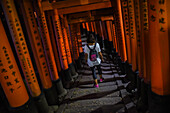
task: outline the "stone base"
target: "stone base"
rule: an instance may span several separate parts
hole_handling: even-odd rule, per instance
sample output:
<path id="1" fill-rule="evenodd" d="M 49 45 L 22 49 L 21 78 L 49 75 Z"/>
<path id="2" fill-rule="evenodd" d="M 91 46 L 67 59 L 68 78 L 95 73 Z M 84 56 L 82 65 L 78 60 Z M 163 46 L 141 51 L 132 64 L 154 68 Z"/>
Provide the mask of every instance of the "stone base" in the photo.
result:
<path id="1" fill-rule="evenodd" d="M 34 102 L 31 98 L 27 103 L 20 107 L 14 108 L 9 108 L 9 113 L 39 113 L 37 107 L 36 107 Z"/>
<path id="2" fill-rule="evenodd" d="M 155 94 L 155 93 L 150 90 L 149 101 L 150 99 L 149 104 L 149 113 L 170 113 L 169 109 L 170 107 L 170 95 L 163 95 L 165 96 Z"/>
<path id="3" fill-rule="evenodd" d="M 52 87 L 48 89 L 44 89 L 44 92 L 48 105 L 52 106 L 50 105 L 57 105 L 58 103 L 58 97 L 56 89 L 54 85 Z"/>

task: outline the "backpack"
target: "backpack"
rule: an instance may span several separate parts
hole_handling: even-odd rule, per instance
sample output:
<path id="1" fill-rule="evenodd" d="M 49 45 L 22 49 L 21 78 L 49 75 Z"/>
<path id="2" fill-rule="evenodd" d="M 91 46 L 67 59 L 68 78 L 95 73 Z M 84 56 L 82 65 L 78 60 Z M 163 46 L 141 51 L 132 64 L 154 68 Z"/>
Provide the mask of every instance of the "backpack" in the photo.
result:
<path id="1" fill-rule="evenodd" d="M 89 58 L 91 61 L 96 61 L 98 56 L 98 54 L 95 48 L 96 48 L 96 42 L 93 49 L 90 48 L 88 44 L 87 45 L 88 48 L 90 49 Z"/>

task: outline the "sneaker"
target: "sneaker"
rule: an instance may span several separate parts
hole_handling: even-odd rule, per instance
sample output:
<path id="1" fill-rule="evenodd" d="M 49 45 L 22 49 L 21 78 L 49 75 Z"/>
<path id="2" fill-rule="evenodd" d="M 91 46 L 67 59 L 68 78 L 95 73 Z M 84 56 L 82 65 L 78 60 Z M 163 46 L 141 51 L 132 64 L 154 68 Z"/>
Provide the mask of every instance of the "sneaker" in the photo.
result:
<path id="1" fill-rule="evenodd" d="M 104 80 L 103 76 L 100 80 L 100 82 L 103 82 Z"/>
<path id="2" fill-rule="evenodd" d="M 93 86 L 96 88 L 99 88 L 99 85 L 98 84 Z"/>

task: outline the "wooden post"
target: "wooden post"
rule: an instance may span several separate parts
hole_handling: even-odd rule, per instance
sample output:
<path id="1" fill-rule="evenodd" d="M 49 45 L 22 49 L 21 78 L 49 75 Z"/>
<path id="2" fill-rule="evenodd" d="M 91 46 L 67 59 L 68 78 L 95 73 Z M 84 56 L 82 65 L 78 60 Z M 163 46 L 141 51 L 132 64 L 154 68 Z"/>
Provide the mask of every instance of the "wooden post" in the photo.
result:
<path id="1" fill-rule="evenodd" d="M 95 34 L 97 34 L 96 22 L 94 21 L 93 20 L 94 30 Z"/>
<path id="2" fill-rule="evenodd" d="M 111 21 L 106 21 L 107 30 L 108 38 L 108 46 L 109 48 L 108 49 L 110 52 L 111 53 L 113 49 L 113 42 L 112 31 L 111 24 L 112 26 Z"/>
<path id="3" fill-rule="evenodd" d="M 86 24 L 87 34 L 88 35 L 90 31 L 89 25 L 87 21 L 85 24 Z"/>
<path id="4" fill-rule="evenodd" d="M 34 97 L 36 105 L 37 105 L 38 109 L 38 111 L 43 113 L 47 113 L 51 111 L 49 108 L 48 104 L 45 97 L 41 91 L 35 73 L 30 56 L 25 39 L 21 25 L 20 21 L 18 17 L 17 12 L 15 7 L 14 2 L 13 0 L 2 0 L 1 3 L 2 4 L 5 15 L 10 31 L 15 47 L 23 72 L 27 83 L 28 88 L 32 97 Z M 10 66 L 11 70 L 13 67 L 14 66 Z M 38 107 L 41 106 L 42 108 Z"/>
<path id="5" fill-rule="evenodd" d="M 56 9 L 54 10 L 53 11 L 53 15 L 54 13 L 53 17 L 53 21 L 54 29 L 56 37 L 57 42 L 58 40 L 58 44 L 61 54 L 61 56 L 63 64 L 63 68 L 65 75 L 65 80 L 67 81 L 65 85 L 66 88 L 70 88 L 70 86 L 73 80 L 71 75 L 70 70 L 68 66 L 68 63 L 66 53 L 64 42 L 63 37 L 61 25 L 58 13 L 58 10 Z"/>
<path id="6" fill-rule="evenodd" d="M 149 73 L 151 65 L 150 62 L 148 55 L 150 54 L 149 45 L 149 31 L 148 14 L 148 0 L 144 0 L 146 1 L 140 1 L 140 24 L 141 28 L 140 37 L 140 56 L 142 57 L 141 60 L 142 60 L 141 63 L 141 74 L 139 76 L 141 80 L 141 85 L 140 95 L 140 99 L 138 101 L 138 105 L 141 105 L 137 107 L 139 108 L 138 109 L 143 111 L 147 111 L 148 107 L 149 107 L 148 104 L 148 94 L 149 96 L 148 92 L 150 79 L 150 71 Z M 138 80 L 139 81 L 140 83 L 140 80 Z"/>
<path id="7" fill-rule="evenodd" d="M 26 79 L 30 92 L 33 97 L 36 97 L 40 95 L 41 93 L 41 91 L 36 77 L 32 63 L 30 56 L 25 39 L 20 22 L 19 18 L 18 18 L 16 10 L 14 4 L 13 0 L 7 0 L 7 2 L 4 0 L 1 1 L 5 15 L 10 31 L 10 32 L 12 36 L 13 41 L 15 45 L 15 48 L 17 52 L 17 54 L 19 58 L 22 69 L 24 73 L 24 75 Z"/>
<path id="8" fill-rule="evenodd" d="M 134 1 L 132 0 L 128 0 L 128 4 L 129 14 L 129 22 L 130 26 L 128 27 L 130 27 L 130 31 L 131 45 L 132 60 L 132 70 L 134 73 L 137 69 L 137 46 L 136 31 L 135 20 L 134 5 Z"/>
<path id="9" fill-rule="evenodd" d="M 71 24 L 70 26 L 71 32 L 71 36 L 73 45 L 74 57 L 76 64 L 78 69 L 81 69 L 81 65 L 79 57 L 79 53 L 78 42 L 77 29 L 77 24 Z"/>
<path id="10" fill-rule="evenodd" d="M 92 32 L 92 28 L 90 20 L 88 23 L 89 30 L 90 34 Z"/>
<path id="11" fill-rule="evenodd" d="M 144 79 L 145 83 L 147 83 L 147 85 L 150 81 L 150 69 L 151 65 L 150 62 L 150 58 L 146 56 L 148 56 L 149 53 L 150 55 L 150 49 L 148 49 L 149 47 L 149 27 L 148 12 L 148 0 L 146 1 L 140 2 L 141 6 L 140 7 L 141 17 L 140 15 L 141 19 L 141 45 L 142 43 L 141 47 L 142 46 L 141 50 L 142 48 L 142 53 L 140 54 L 143 54 L 143 76 L 142 76 Z"/>
<path id="12" fill-rule="evenodd" d="M 116 50 L 117 53 L 118 51 L 117 42 L 116 38 L 117 40 L 116 36 L 117 37 L 116 35 L 115 24 L 112 25 L 113 27 L 114 38 L 113 36 L 114 44 L 113 45 Z"/>
<path id="13" fill-rule="evenodd" d="M 69 46 L 72 57 L 72 61 L 74 62 L 73 48 L 72 43 L 70 30 L 68 22 L 66 16 L 64 16 L 64 19 L 66 30 L 69 43 Z M 84 25 L 85 25 L 85 24 L 84 23 Z"/>
<path id="14" fill-rule="evenodd" d="M 32 49 L 36 64 L 36 65 L 38 69 L 39 74 L 44 91 L 48 104 L 51 105 L 57 104 L 57 98 L 58 98 L 56 94 L 57 93 L 55 89 L 53 88 L 52 87 L 52 83 L 48 67 L 46 60 L 44 51 L 39 32 L 38 27 L 36 23 L 36 20 L 34 16 L 34 12 L 33 7 L 30 1 L 28 0 L 23 0 L 25 1 L 20 1 L 20 5 L 21 7 L 24 20 L 25 24 L 29 39 Z"/>
<path id="15" fill-rule="evenodd" d="M 73 77 L 73 78 L 77 78 L 78 76 L 78 74 L 75 70 L 75 68 L 73 62 L 72 63 L 72 58 L 71 54 L 70 49 L 68 38 L 69 32 L 68 34 L 66 29 L 67 23 L 65 19 L 67 18 L 65 17 L 64 19 L 63 15 L 61 20 L 63 20 L 61 22 L 62 24 L 63 38 L 66 51 L 67 59 L 70 70 Z"/>
<path id="16" fill-rule="evenodd" d="M 129 23 L 129 19 L 128 14 L 129 16 L 128 11 L 128 4 L 127 0 L 123 0 L 122 3 L 122 8 L 123 18 L 124 24 L 125 36 L 126 42 L 125 40 L 126 44 L 127 57 L 127 61 L 130 65 L 132 63 L 131 50 L 131 40 L 130 36 Z"/>
<path id="17" fill-rule="evenodd" d="M 94 32 L 94 27 L 93 22 L 90 22 L 92 31 L 93 34 Z"/>
<path id="18" fill-rule="evenodd" d="M 82 44 L 81 35 L 80 27 L 80 23 L 77 23 L 77 32 L 78 42 L 79 54 L 82 54 L 83 52 Z"/>
<path id="19" fill-rule="evenodd" d="M 151 84 L 151 91 L 152 91 L 151 95 L 152 103 L 151 103 L 149 111 L 155 113 L 153 112 L 159 113 L 164 112 L 166 113 L 170 106 L 169 98 L 170 92 L 170 86 L 169 88 L 170 82 L 170 70 L 169 72 L 170 64 L 169 66 L 170 58 L 170 47 L 169 49 L 170 44 L 169 37 L 170 39 L 169 33 L 170 27 L 169 29 L 170 23 L 169 24 L 170 16 L 169 14 L 170 12 L 169 4 L 170 6 L 170 1 L 166 0 L 149 0 L 149 5 L 148 3 L 149 9 L 149 44 L 150 54 L 147 55 L 147 57 L 150 57 L 150 62 Z"/>
<path id="20" fill-rule="evenodd" d="M 122 33 L 118 36 L 121 36 L 119 38 L 121 42 L 120 43 L 122 54 L 122 58 L 121 58 L 124 63 L 127 59 L 126 51 L 125 40 L 124 31 L 123 24 L 122 11 L 121 4 L 120 0 L 117 0 L 117 6 L 119 10 L 118 11 L 119 15 L 119 19 L 118 20 L 120 21 L 119 25 L 120 29 L 120 33 Z"/>
<path id="21" fill-rule="evenodd" d="M 46 13 L 46 18 L 49 31 L 49 33 L 51 41 L 52 46 L 55 59 L 57 65 L 58 73 L 61 73 L 62 69 L 61 68 L 62 63 L 61 65 L 62 62 L 60 62 L 59 54 L 59 50 L 58 49 L 60 48 L 57 48 L 57 44 L 55 35 L 54 35 L 52 22 L 51 18 L 52 18 L 53 13 L 54 12 L 50 11 Z"/>
<path id="22" fill-rule="evenodd" d="M 10 106 L 11 107 L 16 109 L 16 111 L 21 112 L 27 112 L 30 110 L 28 109 L 26 109 L 18 110 L 17 107 L 23 107 L 28 105 L 28 103 L 29 97 L 25 86 L 20 73 L 16 62 L 10 45 L 4 29 L 2 23 L 0 19 L 0 28 L 1 32 L 0 35 L 0 51 L 1 49 L 0 56 L 0 73 L 1 77 L 0 78 L 0 82 L 6 96 Z M 39 112 L 35 109 L 34 112 L 37 113 Z M 29 108 L 31 109 L 33 108 Z"/>
<path id="23" fill-rule="evenodd" d="M 57 69 L 55 60 L 52 46 L 51 41 L 50 34 L 49 36 L 49 31 L 47 25 L 46 19 L 45 17 L 45 13 L 42 11 L 40 2 L 36 3 L 34 0 L 34 7 L 36 11 L 38 22 L 38 23 L 40 27 L 40 34 L 42 38 L 42 40 L 44 47 L 45 53 L 49 68 L 51 76 L 52 76 L 52 79 L 55 83 L 56 88 L 58 93 L 58 97 L 60 98 L 65 95 L 66 95 L 67 91 L 64 89 L 61 81 L 58 75 L 58 71 Z"/>

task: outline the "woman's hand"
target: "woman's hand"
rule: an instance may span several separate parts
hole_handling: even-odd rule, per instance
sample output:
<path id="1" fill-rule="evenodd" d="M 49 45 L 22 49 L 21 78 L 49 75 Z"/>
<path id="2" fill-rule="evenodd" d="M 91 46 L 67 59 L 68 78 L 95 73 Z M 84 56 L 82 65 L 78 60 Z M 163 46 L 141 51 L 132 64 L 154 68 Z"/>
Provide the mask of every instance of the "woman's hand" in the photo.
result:
<path id="1" fill-rule="evenodd" d="M 102 57 L 101 61 L 104 62 L 104 59 Z"/>

